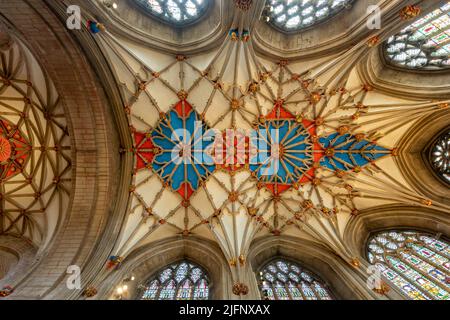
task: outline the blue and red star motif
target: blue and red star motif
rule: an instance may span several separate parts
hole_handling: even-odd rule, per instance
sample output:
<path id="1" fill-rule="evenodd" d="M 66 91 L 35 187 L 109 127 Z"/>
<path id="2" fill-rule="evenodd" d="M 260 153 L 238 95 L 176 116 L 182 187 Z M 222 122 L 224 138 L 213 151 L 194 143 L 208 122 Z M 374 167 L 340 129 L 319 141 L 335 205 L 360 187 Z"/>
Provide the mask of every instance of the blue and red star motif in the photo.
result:
<path id="1" fill-rule="evenodd" d="M 387 155 L 392 154 L 390 150 L 365 139 L 363 135 L 344 134 L 336 133 L 323 137 L 317 137 L 317 123 L 294 115 L 284 108 L 282 100 L 276 102 L 274 109 L 267 115 L 260 118 L 255 132 L 249 137 L 239 134 L 231 135 L 224 133 L 214 140 L 206 123 L 185 99 L 176 104 L 172 110 L 163 116 L 154 130 L 150 133 L 134 133 L 135 142 L 136 170 L 152 169 L 162 180 L 169 187 L 187 200 L 195 193 L 215 170 L 224 170 L 233 172 L 246 167 L 259 182 L 276 196 L 292 188 L 296 188 L 313 181 L 319 168 L 324 168 L 334 171 L 355 171 Z M 240 150 L 239 146 L 245 145 L 246 151 Z M 230 146 L 234 153 L 230 155 L 229 151 Z M 219 154 L 214 154 L 213 150 L 219 150 Z"/>

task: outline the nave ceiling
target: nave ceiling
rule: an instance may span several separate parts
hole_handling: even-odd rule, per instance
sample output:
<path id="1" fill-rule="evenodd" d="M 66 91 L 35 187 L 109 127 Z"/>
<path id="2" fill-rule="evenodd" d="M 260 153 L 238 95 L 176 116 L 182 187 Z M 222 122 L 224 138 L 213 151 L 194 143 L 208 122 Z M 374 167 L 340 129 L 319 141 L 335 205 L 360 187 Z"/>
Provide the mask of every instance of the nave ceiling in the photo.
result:
<path id="1" fill-rule="evenodd" d="M 107 30 L 95 35 L 114 69 L 123 97 L 134 145 L 123 152 L 132 152 L 135 156 L 135 167 L 130 193 L 129 214 L 115 249 L 115 256 L 125 257 L 139 246 L 173 235 L 204 237 L 216 241 L 232 264 L 245 259 L 252 241 L 257 237 L 286 235 L 311 239 L 322 243 L 348 261 L 353 258 L 343 241 L 346 225 L 360 213 L 379 205 L 404 205 L 433 208 L 445 212 L 449 210 L 448 202 L 435 202 L 417 192 L 400 172 L 397 160 L 405 151 L 399 143 L 419 119 L 442 111 L 448 104 L 448 100 L 396 96 L 376 90 L 372 85 L 365 83 L 358 67 L 397 26 L 401 19 L 397 12 L 391 13 L 384 28 L 338 54 L 320 55 L 315 59 L 274 59 L 255 49 L 253 34 L 258 33 L 255 11 L 261 9 L 257 1 L 249 11 L 243 11 L 236 7 L 232 23 L 225 39 L 218 41 L 216 48 L 208 48 L 202 53 L 174 55 L 136 42 L 112 31 Z M 263 129 L 281 128 L 283 138 L 269 137 L 270 148 L 283 148 L 279 174 L 263 176 L 261 167 L 247 162 L 229 166 L 193 164 L 176 165 L 170 162 L 170 153 L 177 145 L 171 135 L 185 126 L 191 135 L 195 134 L 194 121 L 200 121 L 205 130 L 211 128 L 224 132 L 228 129 Z M 179 136 L 180 142 L 195 150 L 198 145 Z M 251 158 L 260 151 L 251 149 L 240 157 Z"/>
<path id="2" fill-rule="evenodd" d="M 419 139 L 422 131 L 431 139 L 448 124 L 449 84 L 447 71 L 438 72 L 439 92 L 420 82 L 433 77 L 427 72 L 423 77 L 388 66 L 382 58 L 381 46 L 414 19 L 403 19 L 399 13 L 409 1 L 379 1 L 383 24 L 380 30 L 367 30 L 367 1 L 354 1 L 329 20 L 298 32 L 285 33 L 261 20 L 265 1 L 212 1 L 203 17 L 181 29 L 151 16 L 132 0 L 117 0 L 118 9 L 111 8 L 101 1 L 82 2 L 84 26 L 88 20 L 101 23 L 102 27 L 94 33 L 86 29 L 74 36 L 88 57 L 99 63 L 98 76 L 108 98 L 117 129 L 116 153 L 120 160 L 120 173 L 116 173 L 119 196 L 110 201 L 115 206 L 114 221 L 107 220 L 108 240 L 99 241 L 102 252 L 97 255 L 110 261 L 91 263 L 91 267 L 102 269 L 90 278 L 94 287 L 111 277 L 111 268 L 136 256 L 144 249 L 171 239 L 202 239 L 217 245 L 230 266 L 233 282 L 244 281 L 246 265 L 253 243 L 275 237 L 321 246 L 352 266 L 366 263 L 360 250 L 348 244 L 348 234 L 360 217 L 379 208 L 410 208 L 444 215 L 449 213 L 448 185 L 435 177 L 421 179 L 429 168 L 422 164 L 415 165 L 428 143 Z M 69 207 L 71 168 L 71 149 L 64 115 L 51 80 L 34 69 L 33 76 L 5 61 L 12 55 L 37 63 L 27 49 L 16 44 L 9 53 L 2 51 L 3 73 L 13 75 L 12 86 L 2 85 L 1 103 L 17 85 L 17 91 L 32 99 L 24 108 L 16 96 L 11 111 L 0 115 L 2 120 L 17 123 L 25 133 L 17 138 L 34 150 L 25 161 L 31 166 L 18 175 L 8 177 L 12 183 L 31 170 L 38 186 L 27 210 L 21 229 L 16 211 L 17 201 L 4 199 L 5 227 L 32 240 L 37 247 L 44 248 L 59 225 L 60 217 Z M 16 189 L 17 197 L 31 197 L 30 187 L 21 186 Z M 41 75 L 42 92 L 26 83 L 34 83 L 35 72 Z M 195 151 L 200 152 L 215 163 L 196 163 Z M 421 0 L 422 15 L 430 12 L 437 6 Z M 36 218 L 33 210 L 39 204 L 46 213 Z M 215 140 L 205 140 L 203 135 L 214 131 Z M 230 165 L 218 163 L 222 158 L 235 160 Z M 17 117 L 26 107 L 31 117 Z M 53 9 L 64 14 L 63 1 Z M 269 163 L 277 163 L 275 172 L 266 169 Z M 223 150 L 235 146 L 231 156 Z M 418 136 L 419 147 L 409 138 Z M 277 155 L 265 159 L 268 150 Z M 54 117 L 44 117 L 49 108 Z M 245 135 L 252 129 L 253 140 Z M 175 153 L 181 162 L 172 161 Z"/>

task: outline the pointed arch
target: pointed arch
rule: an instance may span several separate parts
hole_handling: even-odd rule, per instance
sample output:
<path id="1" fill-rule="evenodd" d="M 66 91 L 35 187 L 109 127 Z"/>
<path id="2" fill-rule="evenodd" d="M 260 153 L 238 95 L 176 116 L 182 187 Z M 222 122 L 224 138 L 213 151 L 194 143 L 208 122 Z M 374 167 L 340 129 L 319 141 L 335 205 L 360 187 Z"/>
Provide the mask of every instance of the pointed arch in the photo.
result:
<path id="1" fill-rule="evenodd" d="M 351 7 L 353 0 L 339 0 L 325 1 L 321 0 L 305 1 L 273 0 L 267 0 L 268 12 L 268 16 L 270 24 L 277 29 L 283 32 L 297 32 L 307 28 L 310 28 L 320 23 L 325 22 L 341 12 L 343 9 Z"/>
<path id="2" fill-rule="evenodd" d="M 285 236 L 280 237 L 262 238 L 254 241 L 250 249 L 249 258 L 251 272 L 252 271 L 250 283 L 256 292 L 261 292 L 261 285 L 258 283 L 261 270 L 276 258 L 294 262 L 310 270 L 321 280 L 322 287 L 327 288 L 334 299 L 347 299 L 351 300 L 370 299 L 373 297 L 366 287 L 365 279 L 358 279 L 358 275 L 354 273 L 353 269 L 333 252 L 320 244 L 309 240 Z M 273 287 L 267 284 L 261 283 L 268 292 L 268 295 L 275 295 Z M 280 281 L 274 277 L 273 281 Z"/>
<path id="3" fill-rule="evenodd" d="M 167 266 L 155 274 L 141 286 L 139 288 L 141 292 L 139 296 L 141 300 L 208 300 L 210 297 L 209 275 L 201 267 L 188 260 L 183 260 Z M 194 291 L 200 287 L 204 288 L 202 294 L 195 294 Z"/>
<path id="4" fill-rule="evenodd" d="M 397 34 L 390 37 L 385 44 L 384 49 L 385 56 L 388 62 L 392 65 L 406 69 L 415 70 L 437 70 L 450 68 L 450 1 L 420 19 L 409 25 Z"/>
<path id="5" fill-rule="evenodd" d="M 325 283 L 316 275 L 311 271 L 306 269 L 295 262 L 284 258 L 275 258 L 261 269 L 259 283 L 263 299 L 274 300 L 332 300 L 333 296 Z"/>
<path id="6" fill-rule="evenodd" d="M 137 4 L 151 16 L 161 21 L 177 27 L 185 26 L 197 22 L 206 12 L 210 6 L 211 0 L 180 0 L 176 1 L 170 0 L 135 0 Z"/>
<path id="7" fill-rule="evenodd" d="M 99 289 L 96 298 L 101 299 L 114 296 L 115 288 L 125 280 L 132 277 L 136 280 L 127 283 L 128 289 L 127 299 L 139 299 L 155 300 L 158 295 L 158 290 L 169 281 L 178 279 L 181 286 L 188 278 L 193 284 L 191 295 L 196 300 L 215 299 L 229 299 L 231 295 L 231 273 L 227 262 L 219 248 L 216 244 L 208 240 L 191 236 L 190 238 L 172 237 L 145 245 L 134 251 L 121 263 L 121 267 L 111 274 Z M 177 272 L 182 263 L 190 264 L 194 267 L 188 266 L 188 274 Z M 179 285 L 175 291 L 175 298 L 178 292 Z M 108 283 L 118 284 L 116 286 L 107 285 Z"/>
<path id="8" fill-rule="evenodd" d="M 413 230 L 398 230 L 394 229 L 381 231 L 373 234 L 369 240 L 366 248 L 368 261 L 377 267 L 393 286 L 397 287 L 403 294 L 411 299 L 418 300 L 450 300 L 450 242 L 438 236 Z"/>

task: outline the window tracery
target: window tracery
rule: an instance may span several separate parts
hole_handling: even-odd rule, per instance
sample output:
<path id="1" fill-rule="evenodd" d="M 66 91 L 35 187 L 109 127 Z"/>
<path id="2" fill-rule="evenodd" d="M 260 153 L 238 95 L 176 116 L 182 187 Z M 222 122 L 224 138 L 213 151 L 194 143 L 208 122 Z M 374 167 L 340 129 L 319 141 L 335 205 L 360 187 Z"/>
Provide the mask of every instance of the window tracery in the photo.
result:
<path id="1" fill-rule="evenodd" d="M 432 147 L 431 160 L 432 165 L 437 174 L 443 178 L 446 182 L 450 183 L 450 131 L 439 138 Z"/>
<path id="2" fill-rule="evenodd" d="M 413 299 L 420 300 L 450 300 L 450 247 L 448 243 L 437 239 L 429 235 L 411 231 L 389 231 L 379 233 L 372 237 L 368 244 L 368 258 L 370 263 L 377 266 L 385 277 L 395 286 L 399 288 L 401 292 Z"/>
<path id="3" fill-rule="evenodd" d="M 389 38 L 385 46 L 385 54 L 387 59 L 394 65 L 410 69 L 421 69 L 436 70 L 450 67 L 450 1 L 448 3 L 408 26 L 399 33 Z"/>
<path id="4" fill-rule="evenodd" d="M 137 0 L 137 2 L 147 10 L 152 15 L 164 21 L 177 25 L 183 25 L 191 23 L 200 18 L 205 12 L 208 6 L 208 0 Z"/>
<path id="5" fill-rule="evenodd" d="M 271 300 L 333 300 L 332 296 L 327 287 L 317 276 L 310 272 L 293 263 L 279 259 L 267 264 L 260 273 L 260 288 L 262 292 L 262 296 L 266 299 Z"/>
<path id="6" fill-rule="evenodd" d="M 147 283 L 147 285 L 142 287 L 143 292 L 140 296 L 141 300 L 209 300 L 209 282 L 208 277 L 205 271 L 199 267 L 187 261 L 184 261 L 180 263 L 171 265 L 160 272 Z"/>
<path id="7" fill-rule="evenodd" d="M 353 0 L 333 0 L 331 1 L 325 0 L 268 0 L 267 4 L 268 8 L 268 15 L 270 23 L 277 28 L 283 31 L 296 31 L 307 28 L 324 21 L 340 12 L 343 9 L 351 4 Z"/>

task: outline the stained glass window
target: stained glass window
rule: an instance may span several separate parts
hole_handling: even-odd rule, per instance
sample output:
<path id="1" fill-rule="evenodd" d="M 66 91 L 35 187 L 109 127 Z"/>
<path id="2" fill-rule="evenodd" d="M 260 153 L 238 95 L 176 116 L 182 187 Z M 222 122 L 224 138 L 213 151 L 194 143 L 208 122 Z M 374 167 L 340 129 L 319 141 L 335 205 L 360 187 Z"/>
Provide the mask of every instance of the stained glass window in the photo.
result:
<path id="1" fill-rule="evenodd" d="M 260 289 L 264 298 L 271 300 L 333 300 L 332 296 L 326 285 L 315 275 L 309 271 L 305 270 L 296 264 L 280 259 L 272 262 L 265 266 L 260 273 Z"/>
<path id="2" fill-rule="evenodd" d="M 370 263 L 377 266 L 385 277 L 404 294 L 412 299 L 421 300 L 450 300 L 450 246 L 447 242 L 437 239 L 430 235 L 409 231 L 391 231 L 379 233 L 371 238 L 368 245 L 368 258 Z"/>
<path id="3" fill-rule="evenodd" d="M 385 46 L 385 53 L 388 61 L 395 65 L 411 69 L 425 69 L 429 70 L 446 68 L 450 67 L 450 1 L 448 3 L 432 12 L 403 29 L 400 33 L 389 38 Z"/>
<path id="4" fill-rule="evenodd" d="M 201 281 L 198 281 L 195 287 L 194 296 L 194 300 L 207 300 L 209 296 L 209 286 L 207 280 L 203 279 L 199 280 Z"/>
<path id="5" fill-rule="evenodd" d="M 173 265 L 164 269 L 150 279 L 145 286 L 141 286 L 142 293 L 140 295 L 141 300 L 209 300 L 209 280 L 207 275 L 203 269 L 187 261 L 184 261 Z"/>
<path id="6" fill-rule="evenodd" d="M 333 16 L 346 7 L 349 7 L 353 0 L 273 0 L 267 0 L 267 13 L 271 24 L 282 31 L 297 31 L 312 26 L 325 20 Z"/>
<path id="7" fill-rule="evenodd" d="M 432 147 L 431 155 L 431 159 L 432 165 L 438 175 L 442 177 L 446 182 L 450 183 L 450 131 L 440 137 Z"/>
<path id="8" fill-rule="evenodd" d="M 191 23 L 195 21 L 203 15 L 207 9 L 209 0 L 135 0 L 151 14 L 156 17 L 167 22 L 178 25 L 183 25 Z"/>

